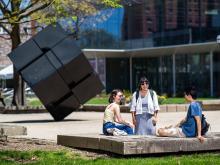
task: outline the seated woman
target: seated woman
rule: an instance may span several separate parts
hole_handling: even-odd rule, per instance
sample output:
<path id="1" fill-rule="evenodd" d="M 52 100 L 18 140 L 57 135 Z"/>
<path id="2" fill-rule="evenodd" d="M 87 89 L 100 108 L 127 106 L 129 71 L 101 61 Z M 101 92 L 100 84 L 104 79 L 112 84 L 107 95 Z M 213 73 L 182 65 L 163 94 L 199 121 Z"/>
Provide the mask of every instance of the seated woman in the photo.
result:
<path id="1" fill-rule="evenodd" d="M 122 135 L 132 135 L 134 126 L 132 123 L 123 119 L 120 113 L 120 109 L 119 105 L 120 105 L 123 94 L 121 90 L 117 89 L 116 89 L 112 91 L 109 98 L 109 103 L 110 103 L 106 108 L 104 113 L 103 126 L 103 133 L 106 135 L 115 135 L 113 136 Z"/>

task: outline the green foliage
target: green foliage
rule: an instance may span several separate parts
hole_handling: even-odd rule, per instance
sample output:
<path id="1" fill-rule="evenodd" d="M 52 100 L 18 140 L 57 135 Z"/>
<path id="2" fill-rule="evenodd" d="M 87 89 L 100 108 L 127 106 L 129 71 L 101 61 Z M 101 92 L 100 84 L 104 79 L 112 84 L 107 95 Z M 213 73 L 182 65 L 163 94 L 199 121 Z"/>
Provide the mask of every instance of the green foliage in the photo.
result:
<path id="1" fill-rule="evenodd" d="M 27 105 L 32 106 L 42 106 L 43 105 L 39 99 L 37 98 L 31 98 L 27 99 Z"/>
<path id="2" fill-rule="evenodd" d="M 191 165 L 197 164 L 202 165 L 211 164 L 220 165 L 220 154 L 218 153 L 195 154 L 185 155 L 159 156 L 161 157 L 145 157 L 137 158 L 139 157 L 116 158 L 103 157 L 99 158 L 93 158 L 78 155 L 73 152 L 62 150 L 64 151 L 32 151 L 28 152 L 10 151 L 0 151 L 0 164 L 3 165 L 27 164 L 38 165 L 79 165 L 77 164 L 84 165 L 97 165 L 110 164 L 131 165 L 135 164 L 142 165 L 149 164 L 153 165 L 160 164 L 169 165 L 184 164 Z"/>
<path id="3" fill-rule="evenodd" d="M 132 93 L 128 90 L 124 90 L 123 92 L 125 99 L 125 104 L 127 104 L 131 102 L 132 98 Z"/>
<path id="4" fill-rule="evenodd" d="M 99 10 L 107 8 L 114 8 L 123 7 L 119 4 L 120 0 L 98 0 L 94 1 L 88 0 L 80 0 L 82 1 L 76 0 L 53 0 L 53 4 L 52 2 L 51 5 L 44 9 L 39 11 L 32 14 L 32 18 L 37 19 L 41 23 L 51 24 L 52 23 L 57 22 L 57 20 L 62 19 L 70 18 L 73 20 L 72 21 L 80 23 L 78 18 L 85 18 L 88 16 L 96 14 Z M 69 22 L 69 25 L 72 25 L 72 22 Z"/>
<path id="5" fill-rule="evenodd" d="M 162 95 L 160 97 L 158 94 L 158 102 L 159 104 L 163 104 L 167 99 L 167 97 Z"/>

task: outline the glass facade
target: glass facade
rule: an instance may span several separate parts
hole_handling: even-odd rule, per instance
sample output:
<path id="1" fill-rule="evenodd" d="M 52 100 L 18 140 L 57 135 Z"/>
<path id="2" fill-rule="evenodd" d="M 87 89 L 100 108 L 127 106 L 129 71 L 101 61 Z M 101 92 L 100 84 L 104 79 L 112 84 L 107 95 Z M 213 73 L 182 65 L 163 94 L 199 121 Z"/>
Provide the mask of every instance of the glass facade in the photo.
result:
<path id="1" fill-rule="evenodd" d="M 82 48 L 103 49 L 135 50 L 137 48 L 153 48 L 160 49 L 161 47 L 166 48 L 169 46 L 182 47 L 181 51 L 176 51 L 173 49 L 164 53 L 162 51 L 155 56 L 150 54 L 142 55 L 137 57 L 131 53 L 124 58 L 111 58 L 91 60 L 97 72 L 99 72 L 102 80 L 106 86 L 106 91 L 109 92 L 113 89 L 117 88 L 135 91 L 137 87 L 137 83 L 141 76 L 145 76 L 149 79 L 151 88 L 157 91 L 158 94 L 166 94 L 169 96 L 178 96 L 182 97 L 184 88 L 189 85 L 195 85 L 198 89 L 200 97 L 207 97 L 211 96 L 220 97 L 220 52 L 215 52 L 215 50 L 196 50 L 193 46 L 196 44 L 215 42 L 217 37 L 220 33 L 220 0 L 147 0 L 141 1 L 127 0 L 123 7 L 118 9 L 109 9 L 101 12 L 107 19 L 92 24 L 88 22 L 82 26 L 80 36 L 78 43 Z M 188 53 L 183 53 L 184 47 L 182 44 L 187 45 L 192 45 L 191 48 L 187 48 Z M 192 51 L 188 49 L 195 49 Z"/>
<path id="2" fill-rule="evenodd" d="M 158 92 L 158 94 L 165 94 L 169 96 L 172 96 L 174 92 L 173 86 L 176 85 L 176 91 L 175 95 L 181 97 L 183 96 L 183 92 L 186 87 L 190 85 L 196 86 L 198 90 L 198 96 L 203 97 L 210 97 L 210 54 L 183 54 L 181 55 L 175 55 L 175 65 L 173 69 L 173 63 L 171 55 L 159 57 L 139 58 L 132 58 L 132 91 L 136 91 L 140 77 L 145 76 L 149 79 L 150 83 L 150 87 Z M 107 91 L 110 91 L 115 88 L 119 88 L 123 89 L 130 90 L 129 81 L 129 72 L 130 74 L 129 65 L 129 59 L 124 59 L 119 60 L 118 58 L 110 58 L 106 61 L 107 67 L 107 73 L 108 73 L 106 83 Z M 215 91 L 214 96 L 219 96 L 218 91 L 219 93 L 220 89 L 217 83 L 220 82 L 220 71 L 219 67 L 220 60 L 219 56 L 214 56 L 215 60 L 214 67 L 214 87 Z M 175 73 L 175 82 L 173 76 Z"/>
<path id="3" fill-rule="evenodd" d="M 133 83 L 133 90 L 136 90 L 137 86 L 138 83 L 141 76 L 145 76 L 149 79 L 150 83 L 150 86 L 155 89 L 156 88 L 159 86 L 158 78 L 159 72 L 158 68 L 159 64 L 159 59 L 157 58 L 135 58 L 131 61 L 133 61 L 133 79 L 132 77 Z"/>
<path id="4" fill-rule="evenodd" d="M 107 58 L 106 61 L 106 92 L 108 93 L 113 89 L 125 89 L 129 90 L 130 89 L 129 86 L 130 86 L 129 83 L 130 78 L 129 69 L 129 59 L 127 58 Z"/>
<path id="5" fill-rule="evenodd" d="M 132 79 L 133 83 L 132 81 L 133 86 L 132 87 L 132 91 L 135 91 L 137 88 L 138 83 L 139 79 L 143 76 L 145 76 L 149 79 L 150 83 L 150 88 L 154 89 L 155 90 L 159 93 L 162 94 L 166 94 L 170 95 L 172 92 L 172 88 L 173 90 L 171 83 L 172 85 L 172 60 L 171 56 L 163 56 L 165 57 L 161 57 L 141 58 L 133 58 L 132 61 L 132 75 L 133 75 Z"/>
<path id="6" fill-rule="evenodd" d="M 154 47 L 172 45 L 207 42 L 208 41 L 215 41 L 217 34 L 220 34 L 220 0 L 149 0 L 139 1 L 129 0 L 129 2 L 124 4 L 123 8 L 103 10 L 99 15 L 85 20 L 81 26 L 81 30 L 79 44 L 82 48 L 115 49 L 126 49 L 139 48 Z"/>
<path id="7" fill-rule="evenodd" d="M 220 82 L 220 52 L 217 52 L 213 54 L 213 86 L 214 90 L 213 93 L 214 91 L 214 96 L 220 97 L 220 84 L 219 86 Z"/>
<path id="8" fill-rule="evenodd" d="M 158 58 L 160 59 L 159 76 L 159 88 L 158 92 L 161 94 L 165 94 L 169 96 L 172 96 L 173 94 L 173 75 L 172 66 L 173 68 L 172 60 L 172 56 L 170 55 L 166 56 L 165 56 Z"/>
<path id="9" fill-rule="evenodd" d="M 98 59 L 90 59 L 89 61 L 92 66 L 99 75 L 99 77 L 103 84 L 105 85 L 106 79 L 106 72 L 105 67 L 106 69 L 105 63 L 105 59 L 100 59 L 100 58 Z"/>
<path id="10" fill-rule="evenodd" d="M 189 54 L 187 55 L 177 55 L 176 58 L 176 92 L 177 90 L 176 95 L 179 96 L 183 96 L 182 92 L 186 86 L 193 85 L 197 87 L 199 97 L 200 96 L 206 96 L 204 97 L 210 96 L 210 55 L 208 54 Z"/>

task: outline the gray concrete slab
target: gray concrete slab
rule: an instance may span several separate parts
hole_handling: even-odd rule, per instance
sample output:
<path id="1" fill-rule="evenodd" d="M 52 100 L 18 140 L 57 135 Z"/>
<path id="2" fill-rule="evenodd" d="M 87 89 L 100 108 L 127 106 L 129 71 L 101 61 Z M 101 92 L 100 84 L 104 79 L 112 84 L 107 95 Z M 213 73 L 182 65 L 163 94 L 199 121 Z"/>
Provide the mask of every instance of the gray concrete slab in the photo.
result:
<path id="1" fill-rule="evenodd" d="M 212 133 L 206 137 L 204 142 L 201 144 L 197 138 L 178 138 L 147 136 L 115 136 L 93 135 L 58 135 L 58 139 L 57 143 L 64 146 L 80 148 L 88 149 L 92 149 L 106 151 L 122 155 L 135 155 L 146 154 L 169 153 L 187 152 L 200 151 L 213 151 L 220 150 L 220 133 Z"/>
<path id="2" fill-rule="evenodd" d="M 15 125 L 23 126 L 27 128 L 27 135 L 23 137 L 32 138 L 48 139 L 57 142 L 57 135 L 67 135 L 71 134 L 76 135 L 96 134 L 97 135 L 102 132 L 102 126 L 103 112 L 74 112 L 63 121 L 57 122 L 56 123 L 53 119 L 48 113 L 33 114 L 0 114 L 0 124 Z M 186 112 L 168 112 L 164 113 L 159 113 L 159 118 L 158 127 L 166 126 L 168 125 L 177 123 L 180 119 L 185 118 Z M 220 115 L 220 111 L 205 111 L 204 113 L 211 125 L 211 132 L 220 132 L 220 121 L 219 119 Z M 131 120 L 131 113 L 122 113 L 122 116 L 126 119 Z"/>
<path id="3" fill-rule="evenodd" d="M 27 128 L 23 126 L 13 125 L 8 125 L 0 124 L 0 136 L 12 136 L 23 135 L 27 135 Z"/>

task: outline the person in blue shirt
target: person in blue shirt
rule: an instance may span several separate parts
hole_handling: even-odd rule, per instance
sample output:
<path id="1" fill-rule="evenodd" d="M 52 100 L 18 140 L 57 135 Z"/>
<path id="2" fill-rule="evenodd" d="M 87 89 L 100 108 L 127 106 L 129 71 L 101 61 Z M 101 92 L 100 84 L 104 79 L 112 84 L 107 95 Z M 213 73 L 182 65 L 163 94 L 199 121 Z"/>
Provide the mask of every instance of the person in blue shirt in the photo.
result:
<path id="1" fill-rule="evenodd" d="M 157 131 L 157 135 L 159 136 L 174 137 L 197 137 L 197 138 L 201 143 L 204 142 L 204 138 L 201 134 L 201 125 L 202 109 L 199 103 L 196 101 L 197 97 L 197 93 L 195 87 L 189 87 L 185 89 L 184 94 L 185 100 L 190 103 L 186 117 L 182 120 L 176 125 L 163 128 L 159 128 Z"/>

